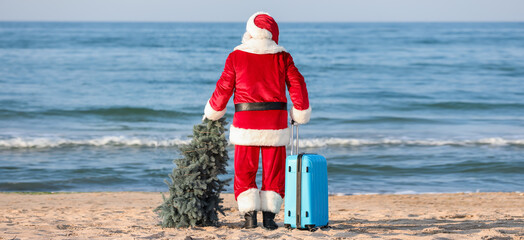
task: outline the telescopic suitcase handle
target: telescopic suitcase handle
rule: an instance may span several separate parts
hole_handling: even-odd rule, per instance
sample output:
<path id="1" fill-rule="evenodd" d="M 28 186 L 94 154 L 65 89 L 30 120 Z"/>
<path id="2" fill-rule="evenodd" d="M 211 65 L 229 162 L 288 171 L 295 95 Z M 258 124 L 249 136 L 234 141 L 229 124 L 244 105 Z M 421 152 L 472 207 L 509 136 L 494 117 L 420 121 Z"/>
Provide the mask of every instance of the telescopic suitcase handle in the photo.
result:
<path id="1" fill-rule="evenodd" d="M 298 154 L 299 148 L 299 124 L 297 123 L 293 120 L 291 120 L 291 155 L 295 154 L 294 153 Z M 295 145 L 294 133 L 294 129 L 296 126 L 296 143 Z M 296 149 L 295 150 L 295 151 L 292 150 Z"/>

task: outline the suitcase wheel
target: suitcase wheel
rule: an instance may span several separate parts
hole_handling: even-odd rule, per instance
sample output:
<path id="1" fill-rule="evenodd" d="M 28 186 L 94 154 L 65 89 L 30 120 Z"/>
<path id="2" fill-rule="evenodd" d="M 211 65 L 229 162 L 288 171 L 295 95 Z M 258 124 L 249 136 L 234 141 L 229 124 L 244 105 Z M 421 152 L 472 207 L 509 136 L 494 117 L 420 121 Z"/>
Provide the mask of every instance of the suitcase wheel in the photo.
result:
<path id="1" fill-rule="evenodd" d="M 291 224 L 284 224 L 284 227 L 287 229 L 292 229 Z"/>
<path id="2" fill-rule="evenodd" d="M 329 226 L 329 222 L 328 224 L 319 228 L 324 229 L 330 229 L 333 227 Z"/>
<path id="3" fill-rule="evenodd" d="M 308 231 L 313 232 L 314 232 L 319 229 L 314 226 L 316 225 L 305 225 L 305 227 L 306 227 Z"/>

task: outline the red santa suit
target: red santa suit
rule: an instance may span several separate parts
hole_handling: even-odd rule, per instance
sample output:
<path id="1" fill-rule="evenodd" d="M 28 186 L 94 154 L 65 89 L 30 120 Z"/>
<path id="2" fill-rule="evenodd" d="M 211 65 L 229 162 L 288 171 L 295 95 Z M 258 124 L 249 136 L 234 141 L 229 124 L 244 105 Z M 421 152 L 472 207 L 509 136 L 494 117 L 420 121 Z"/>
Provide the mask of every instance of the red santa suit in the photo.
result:
<path id="1" fill-rule="evenodd" d="M 311 113 L 305 81 L 303 77 L 295 66 L 292 57 L 282 46 L 278 45 L 279 30 L 277 24 L 269 14 L 262 12 L 257 12 L 249 18 L 242 41 L 227 58 L 223 72 L 216 85 L 216 89 L 207 103 L 204 111 L 207 118 L 213 120 L 219 119 L 226 113 L 226 105 L 234 92 L 235 113 L 230 131 L 230 142 L 235 145 L 235 167 L 234 188 L 235 196 L 241 213 L 260 210 L 278 213 L 280 209 L 284 195 L 286 146 L 290 139 L 290 130 L 288 126 L 286 89 L 287 87 L 293 105 L 290 112 L 292 119 L 298 123 L 303 124 L 309 121 Z M 262 152 L 262 186 L 260 191 L 255 183 L 260 151 Z"/>

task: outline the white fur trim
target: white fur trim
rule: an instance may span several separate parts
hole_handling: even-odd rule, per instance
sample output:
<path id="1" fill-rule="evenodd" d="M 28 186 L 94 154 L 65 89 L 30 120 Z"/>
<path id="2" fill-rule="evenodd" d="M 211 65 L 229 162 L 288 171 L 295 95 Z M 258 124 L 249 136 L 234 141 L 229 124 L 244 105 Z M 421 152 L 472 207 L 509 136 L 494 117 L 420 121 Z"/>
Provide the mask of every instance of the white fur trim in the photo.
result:
<path id="1" fill-rule="evenodd" d="M 257 39 L 271 39 L 273 34 L 269 31 L 265 29 L 259 28 L 259 27 L 255 25 L 254 20 L 258 15 L 260 15 L 264 14 L 270 16 L 268 13 L 264 12 L 258 12 L 254 14 L 248 19 L 246 26 L 246 31 L 250 34 L 252 38 Z"/>
<path id="2" fill-rule="evenodd" d="M 239 212 L 242 214 L 252 211 L 256 211 L 260 210 L 260 193 L 258 189 L 256 188 L 253 188 L 246 190 L 238 195 L 237 200 Z"/>
<path id="3" fill-rule="evenodd" d="M 245 32 L 242 38 L 242 43 L 245 43 L 251 39 L 252 39 L 252 36 L 248 33 L 250 32 Z"/>
<path id="4" fill-rule="evenodd" d="M 206 105 L 204 111 L 206 119 L 207 118 L 211 120 L 217 120 L 221 118 L 225 115 L 226 111 L 226 108 L 225 108 L 221 111 L 217 111 L 212 108 L 208 100 L 207 104 Z"/>
<path id="5" fill-rule="evenodd" d="M 261 207 L 259 208 L 263 211 L 268 211 L 277 214 L 279 213 L 283 200 L 283 198 L 277 193 L 273 191 L 261 191 L 260 194 Z"/>
<path id="6" fill-rule="evenodd" d="M 229 138 L 231 143 L 235 145 L 254 146 L 285 146 L 289 144 L 290 136 L 290 128 L 271 130 L 273 129 L 250 129 L 238 128 L 232 125 L 231 124 L 230 130 L 230 134 Z"/>
<path id="7" fill-rule="evenodd" d="M 272 54 L 280 52 L 285 52 L 286 50 L 285 48 L 281 46 L 276 44 L 275 42 L 270 39 L 257 39 L 251 38 L 234 48 L 234 50 L 239 50 L 250 53 L 259 54 Z M 246 37 L 243 38 L 246 39 Z"/>
<path id="8" fill-rule="evenodd" d="M 290 114 L 291 118 L 296 122 L 299 124 L 304 124 L 309 122 L 310 120 L 312 110 L 310 105 L 310 107 L 308 109 L 304 110 L 299 110 L 294 107 L 291 109 Z"/>

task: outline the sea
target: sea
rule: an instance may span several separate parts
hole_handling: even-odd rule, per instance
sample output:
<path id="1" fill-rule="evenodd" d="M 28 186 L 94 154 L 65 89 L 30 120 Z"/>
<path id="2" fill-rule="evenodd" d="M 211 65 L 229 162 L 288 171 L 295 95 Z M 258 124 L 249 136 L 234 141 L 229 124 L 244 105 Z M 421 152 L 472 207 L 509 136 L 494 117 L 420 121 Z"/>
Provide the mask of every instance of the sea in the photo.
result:
<path id="1" fill-rule="evenodd" d="M 292 55 L 298 68 L 305 77 L 313 111 L 310 123 L 300 126 L 300 151 L 321 154 L 327 159 L 329 193 L 334 194 L 396 194 L 482 192 L 524 192 L 524 22 L 507 23 L 280 23 L 280 42 Z M 88 192 L 97 191 L 136 191 L 161 192 L 169 190 L 164 182 L 175 166 L 173 160 L 181 157 L 179 147 L 190 142 L 193 125 L 201 123 L 204 107 L 223 69 L 226 57 L 240 42 L 245 29 L 245 23 L 166 23 L 0 22 L 0 191 Z M 224 179 L 233 177 L 234 145 L 228 148 L 231 159 Z M 235 108 L 230 100 L 226 117 L 231 123 Z M 225 191 L 232 192 L 232 183 Z"/>

